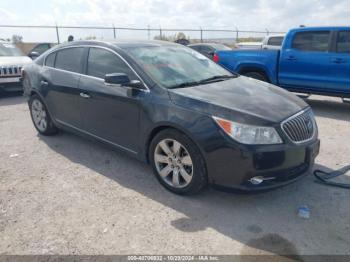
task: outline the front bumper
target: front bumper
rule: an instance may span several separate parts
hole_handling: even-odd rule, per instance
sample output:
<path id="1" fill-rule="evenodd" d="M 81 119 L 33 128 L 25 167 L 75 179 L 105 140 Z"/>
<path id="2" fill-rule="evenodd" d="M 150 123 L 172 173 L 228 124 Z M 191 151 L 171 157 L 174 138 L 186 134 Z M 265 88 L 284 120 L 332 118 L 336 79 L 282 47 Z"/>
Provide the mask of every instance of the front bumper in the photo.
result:
<path id="1" fill-rule="evenodd" d="M 209 178 L 212 185 L 217 188 L 224 189 L 232 189 L 248 191 L 256 191 L 267 190 L 282 186 L 291 183 L 308 174 L 313 168 L 315 159 L 319 152 L 320 144 L 320 140 L 316 139 L 302 145 L 289 145 L 261 146 L 241 149 L 243 148 L 227 147 L 218 149 L 207 156 Z M 253 177 L 258 177 L 264 181 L 259 184 L 255 184 L 250 181 Z"/>
<path id="2" fill-rule="evenodd" d="M 0 80 L 0 90 L 7 92 L 14 92 L 23 90 L 23 88 L 20 75 L 17 77 L 5 77 L 7 78 L 1 77 Z"/>

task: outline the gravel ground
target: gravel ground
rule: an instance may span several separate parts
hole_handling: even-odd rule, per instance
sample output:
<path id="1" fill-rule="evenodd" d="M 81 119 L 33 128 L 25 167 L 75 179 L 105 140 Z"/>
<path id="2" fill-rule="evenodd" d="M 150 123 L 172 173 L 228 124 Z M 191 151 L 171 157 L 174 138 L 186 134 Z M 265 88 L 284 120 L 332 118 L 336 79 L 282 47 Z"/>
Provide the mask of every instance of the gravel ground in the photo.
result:
<path id="1" fill-rule="evenodd" d="M 31 123 L 28 108 L 23 97 L 0 98 L 0 254 L 214 254 L 337 254 L 350 254 L 350 190 L 333 188 L 317 184 L 311 176 L 289 186 L 269 192 L 251 195 L 225 193 L 209 189 L 199 195 L 191 197 L 182 197 L 169 193 L 159 185 L 148 166 L 100 144 L 66 133 L 51 137 L 39 136 Z M 350 104 L 344 104 L 338 99 L 315 96 L 308 100 L 317 115 L 321 141 L 321 150 L 316 166 L 337 169 L 350 163 Z M 311 210 L 311 219 L 302 219 L 297 216 L 297 208 L 305 203 Z M 350 176 L 342 179 L 350 181 Z"/>

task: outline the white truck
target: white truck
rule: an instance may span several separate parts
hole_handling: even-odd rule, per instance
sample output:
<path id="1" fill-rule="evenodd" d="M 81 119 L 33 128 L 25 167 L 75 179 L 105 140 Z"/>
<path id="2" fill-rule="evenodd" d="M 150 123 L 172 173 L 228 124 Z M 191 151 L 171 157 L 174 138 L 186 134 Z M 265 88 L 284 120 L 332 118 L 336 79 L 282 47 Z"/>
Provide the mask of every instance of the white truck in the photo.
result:
<path id="1" fill-rule="evenodd" d="M 15 91 L 21 91 L 23 88 L 21 82 L 21 70 L 23 66 L 27 64 L 32 63 L 32 60 L 27 56 L 18 48 L 13 44 L 9 42 L 4 41 L 0 41 L 0 91 L 8 92 Z"/>
<path id="2" fill-rule="evenodd" d="M 284 39 L 284 35 L 269 35 L 265 37 L 262 43 L 262 49 L 275 50 L 279 50 L 281 47 Z"/>

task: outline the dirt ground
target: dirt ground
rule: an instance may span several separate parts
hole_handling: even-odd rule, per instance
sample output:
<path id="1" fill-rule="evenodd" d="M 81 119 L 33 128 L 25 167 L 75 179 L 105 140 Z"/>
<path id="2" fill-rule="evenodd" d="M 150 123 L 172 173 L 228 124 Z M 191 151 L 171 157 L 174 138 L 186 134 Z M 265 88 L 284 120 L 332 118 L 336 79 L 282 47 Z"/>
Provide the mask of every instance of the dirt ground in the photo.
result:
<path id="1" fill-rule="evenodd" d="M 209 189 L 194 197 L 181 197 L 168 192 L 159 185 L 148 166 L 102 145 L 65 132 L 53 137 L 45 137 L 38 135 L 31 122 L 27 104 L 22 96 L 0 98 L 0 254 L 210 254 L 214 255 L 231 254 L 350 254 L 350 190 L 328 187 L 315 183 L 312 176 L 283 188 L 264 193 L 251 195 L 226 193 Z M 312 107 L 317 117 L 321 142 L 321 149 L 316 168 L 337 169 L 350 163 L 350 104 L 341 103 L 340 99 L 316 96 L 306 100 Z M 311 218 L 303 219 L 296 216 L 300 205 L 307 205 L 311 210 Z M 342 179 L 350 181 L 350 174 Z"/>

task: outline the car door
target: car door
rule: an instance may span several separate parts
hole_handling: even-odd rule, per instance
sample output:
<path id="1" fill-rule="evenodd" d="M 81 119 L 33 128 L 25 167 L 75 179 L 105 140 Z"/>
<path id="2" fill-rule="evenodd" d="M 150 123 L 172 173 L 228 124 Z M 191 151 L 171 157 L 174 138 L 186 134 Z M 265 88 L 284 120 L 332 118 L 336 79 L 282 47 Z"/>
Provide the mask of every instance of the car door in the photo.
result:
<path id="1" fill-rule="evenodd" d="M 342 31 L 337 31 L 335 38 L 336 39 L 334 49 L 331 55 L 329 63 L 330 63 L 330 69 L 332 77 L 327 81 L 325 83 L 326 87 L 330 92 L 334 91 L 335 92 L 346 92 L 350 93 L 350 30 L 346 30 Z"/>
<path id="2" fill-rule="evenodd" d="M 137 152 L 139 128 L 139 100 L 145 93 L 143 90 L 135 89 L 125 86 L 105 84 L 104 75 L 111 73 L 124 73 L 128 75 L 131 80 L 139 80 L 137 76 L 118 54 L 112 51 L 103 48 L 91 47 L 88 52 L 85 73 L 87 74 L 81 77 L 79 84 L 82 96 L 80 97 L 82 105 L 82 117 L 84 124 L 84 130 L 90 134 L 124 149 L 134 152 Z"/>
<path id="3" fill-rule="evenodd" d="M 329 52 L 331 40 L 331 31 L 301 31 L 291 35 L 290 45 L 285 46 L 281 53 L 279 68 L 279 82 L 281 86 L 305 89 L 313 89 L 324 88 L 325 81 L 331 74 L 329 67 L 330 52 Z"/>
<path id="4" fill-rule="evenodd" d="M 46 102 L 52 117 L 62 124 L 77 128 L 81 128 L 82 124 L 80 116 L 79 100 L 78 100 L 80 92 L 79 93 L 78 84 L 82 71 L 82 62 L 84 47 L 72 47 L 62 49 L 48 55 L 45 60 L 45 66 L 43 67 L 42 74 L 41 85 Z"/>

